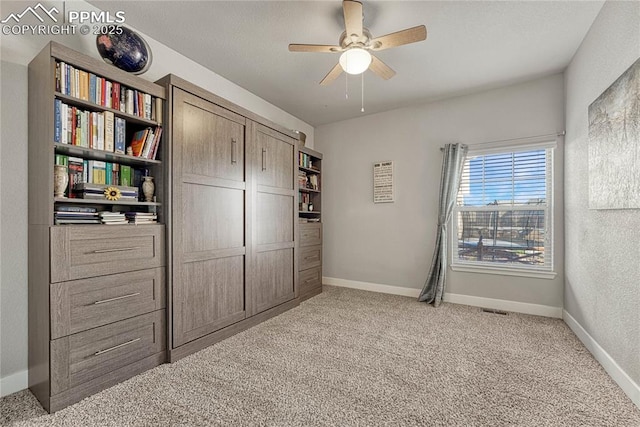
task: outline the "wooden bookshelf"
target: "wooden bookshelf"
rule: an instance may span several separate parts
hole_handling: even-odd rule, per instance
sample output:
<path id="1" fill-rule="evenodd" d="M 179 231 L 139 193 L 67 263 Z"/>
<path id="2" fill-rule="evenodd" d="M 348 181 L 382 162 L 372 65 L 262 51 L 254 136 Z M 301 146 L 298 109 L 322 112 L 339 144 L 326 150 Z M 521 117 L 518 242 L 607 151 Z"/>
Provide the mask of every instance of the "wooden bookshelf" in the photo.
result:
<path id="1" fill-rule="evenodd" d="M 322 215 L 321 211 L 322 197 L 322 154 L 316 151 L 300 145 L 298 148 L 299 152 L 298 160 L 298 193 L 299 243 L 300 247 L 298 263 L 299 285 L 299 299 L 304 300 L 318 294 L 322 291 Z M 309 210 L 309 205 L 312 205 L 312 210 Z"/>
<path id="2" fill-rule="evenodd" d="M 106 151 L 98 144 L 86 146 L 84 141 L 98 142 L 105 128 L 91 126 L 96 132 L 83 131 L 83 146 L 71 144 L 78 141 L 69 126 L 78 129 L 72 107 L 83 110 L 82 124 L 87 124 L 86 117 L 100 117 L 103 123 L 111 122 L 111 116 L 124 120 L 124 129 L 119 128 L 120 142 L 128 144 L 136 131 L 161 125 L 164 112 L 165 88 L 54 42 L 50 42 L 30 63 L 28 68 L 29 144 L 28 151 L 29 295 L 28 386 L 47 411 L 54 412 L 165 361 L 166 357 L 164 215 L 164 145 L 161 138 L 155 160 Z M 91 199 L 60 197 L 54 196 L 54 164 L 68 164 L 69 157 L 74 158 L 74 179 L 84 181 L 85 162 L 110 162 L 103 170 L 111 172 L 108 185 L 98 174 L 95 185 L 129 187 L 117 172 L 131 168 L 131 179 L 146 172 L 155 178 L 155 201 Z M 119 86 L 138 94 L 134 114 L 107 106 L 92 102 L 62 92 L 59 88 L 61 61 L 98 81 L 98 77 L 111 83 L 104 88 Z M 135 227 L 129 225 L 79 224 L 55 225 L 55 213 L 62 207 L 77 211 L 66 214 L 67 218 L 85 216 L 88 222 L 95 213 L 85 210 L 135 212 L 151 217 L 157 215 L 158 222 Z M 67 113 L 64 129 L 62 125 L 62 112 Z M 114 106 L 115 90 L 103 94 L 110 94 Z M 60 143 L 63 133 L 67 144 Z"/>

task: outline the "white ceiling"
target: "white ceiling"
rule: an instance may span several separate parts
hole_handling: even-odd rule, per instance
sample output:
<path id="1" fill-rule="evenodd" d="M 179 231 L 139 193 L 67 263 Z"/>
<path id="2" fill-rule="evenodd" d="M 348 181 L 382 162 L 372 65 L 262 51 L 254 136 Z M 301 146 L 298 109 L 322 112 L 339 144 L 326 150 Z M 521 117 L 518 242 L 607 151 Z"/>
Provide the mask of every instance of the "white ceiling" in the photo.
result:
<path id="1" fill-rule="evenodd" d="M 567 66 L 605 1 L 364 1 L 364 23 L 375 37 L 425 23 L 428 33 L 426 41 L 378 52 L 377 56 L 398 73 L 386 82 L 367 71 L 364 75 L 364 115 L 413 104 L 474 92 L 560 72 Z M 341 1 L 130 1 L 88 0 L 91 4 L 105 10 L 126 12 L 126 23 L 313 126 L 360 116 L 361 76 L 349 76 L 349 99 L 345 99 L 345 74 L 328 87 L 317 84 L 337 62 L 339 54 L 307 53 L 290 53 L 288 43 L 337 44 L 343 28 Z M 180 75 L 178 63 L 175 74 Z"/>

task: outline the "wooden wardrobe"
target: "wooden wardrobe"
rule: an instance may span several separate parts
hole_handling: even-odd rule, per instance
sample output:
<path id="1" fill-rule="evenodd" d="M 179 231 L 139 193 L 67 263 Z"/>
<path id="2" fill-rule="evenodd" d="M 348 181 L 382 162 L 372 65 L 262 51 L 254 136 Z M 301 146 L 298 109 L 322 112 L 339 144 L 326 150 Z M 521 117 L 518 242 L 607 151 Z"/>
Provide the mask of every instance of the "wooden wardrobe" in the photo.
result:
<path id="1" fill-rule="evenodd" d="M 168 107 L 165 121 L 170 167 L 166 168 L 169 204 L 165 213 L 167 217 L 168 348 L 169 360 L 174 361 L 298 305 L 297 266 L 298 205 L 297 178 L 297 135 L 176 76 L 169 75 L 157 82 L 165 87 Z"/>

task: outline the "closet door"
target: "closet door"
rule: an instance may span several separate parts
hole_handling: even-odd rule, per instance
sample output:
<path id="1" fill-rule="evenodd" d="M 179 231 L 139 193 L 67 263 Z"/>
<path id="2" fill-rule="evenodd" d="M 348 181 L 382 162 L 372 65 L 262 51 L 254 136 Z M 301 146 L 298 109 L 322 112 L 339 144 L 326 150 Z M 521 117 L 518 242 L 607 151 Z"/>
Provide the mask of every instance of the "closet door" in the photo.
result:
<path id="1" fill-rule="evenodd" d="M 294 139 L 254 122 L 248 122 L 250 141 L 252 177 L 252 243 L 252 277 L 250 290 L 248 294 L 250 315 L 258 313 L 295 298 L 295 225 L 297 206 L 295 182 L 296 176 L 294 172 L 296 151 Z"/>
<path id="2" fill-rule="evenodd" d="M 245 118 L 179 89 L 173 88 L 173 117 L 172 229 L 173 256 L 172 260 L 173 318 L 173 348 L 222 328 L 245 318 L 245 171 L 244 167 L 245 149 Z"/>

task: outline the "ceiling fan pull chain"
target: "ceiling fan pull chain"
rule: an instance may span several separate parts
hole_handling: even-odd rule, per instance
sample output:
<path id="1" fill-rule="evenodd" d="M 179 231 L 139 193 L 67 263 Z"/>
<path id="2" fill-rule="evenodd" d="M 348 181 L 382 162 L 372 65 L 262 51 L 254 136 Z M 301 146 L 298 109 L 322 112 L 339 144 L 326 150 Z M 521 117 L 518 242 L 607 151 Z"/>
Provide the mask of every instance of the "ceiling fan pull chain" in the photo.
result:
<path id="1" fill-rule="evenodd" d="M 364 72 L 361 75 L 361 112 L 364 112 Z"/>
<path id="2" fill-rule="evenodd" d="M 345 73 L 345 99 L 349 100 L 348 99 L 348 75 L 349 74 Z"/>

